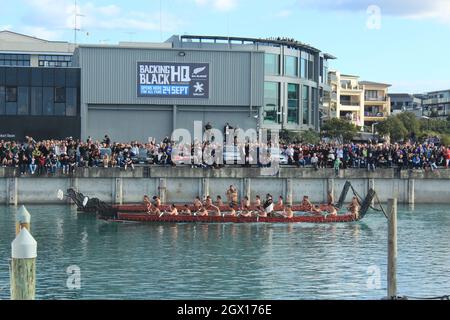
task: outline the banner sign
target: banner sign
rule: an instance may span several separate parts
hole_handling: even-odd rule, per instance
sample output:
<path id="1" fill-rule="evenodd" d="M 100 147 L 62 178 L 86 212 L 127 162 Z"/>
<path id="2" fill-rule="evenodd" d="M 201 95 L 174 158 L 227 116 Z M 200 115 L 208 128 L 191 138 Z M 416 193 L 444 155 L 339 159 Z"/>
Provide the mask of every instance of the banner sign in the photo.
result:
<path id="1" fill-rule="evenodd" d="M 209 98 L 209 64 L 205 63 L 169 63 L 137 62 L 137 97 L 156 97 L 179 98 Z"/>

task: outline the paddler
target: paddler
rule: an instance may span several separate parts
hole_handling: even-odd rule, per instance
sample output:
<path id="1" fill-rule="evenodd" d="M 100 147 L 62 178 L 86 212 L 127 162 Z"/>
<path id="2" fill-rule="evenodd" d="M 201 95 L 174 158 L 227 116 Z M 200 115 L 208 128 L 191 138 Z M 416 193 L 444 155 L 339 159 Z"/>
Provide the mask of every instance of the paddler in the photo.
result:
<path id="1" fill-rule="evenodd" d="M 154 196 L 153 199 L 153 205 L 157 208 L 159 208 L 161 205 L 161 200 L 158 196 Z"/>
<path id="2" fill-rule="evenodd" d="M 175 205 L 176 204 L 172 204 L 169 209 L 169 211 L 168 209 L 165 213 L 172 216 L 176 216 L 178 215 L 178 211 Z"/>
<path id="3" fill-rule="evenodd" d="M 188 215 L 188 216 L 192 215 L 192 213 L 190 209 L 188 204 L 185 204 L 181 212 L 182 215 Z"/>
<path id="4" fill-rule="evenodd" d="M 217 195 L 216 200 L 216 206 L 217 206 L 219 207 L 224 205 L 222 199 L 220 195 Z"/>
<path id="5" fill-rule="evenodd" d="M 357 220 L 359 216 L 360 205 L 358 200 L 356 196 L 354 196 L 351 202 L 347 208 L 351 214 L 352 213 L 355 217 Z"/>
<path id="6" fill-rule="evenodd" d="M 321 214 L 320 208 L 319 210 L 309 199 L 309 196 L 304 195 L 301 205 L 303 210 L 306 212 L 310 212 L 314 214 Z"/>
<path id="7" fill-rule="evenodd" d="M 144 195 L 143 202 L 144 205 L 147 211 L 147 213 L 150 213 L 151 211 L 152 204 L 149 197 L 146 195 Z"/>
<path id="8" fill-rule="evenodd" d="M 199 211 L 203 205 L 200 199 L 201 198 L 197 196 L 194 200 L 193 204 L 195 211 Z"/>
<path id="9" fill-rule="evenodd" d="M 267 215 L 271 215 L 274 210 L 274 207 L 273 198 L 270 194 L 267 194 L 266 197 L 266 199 L 263 205 L 265 211 Z"/>
<path id="10" fill-rule="evenodd" d="M 284 207 L 283 214 L 283 216 L 287 218 L 289 218 L 289 219 L 294 217 L 294 212 L 292 211 L 292 207 L 291 205 L 287 205 L 285 209 Z"/>

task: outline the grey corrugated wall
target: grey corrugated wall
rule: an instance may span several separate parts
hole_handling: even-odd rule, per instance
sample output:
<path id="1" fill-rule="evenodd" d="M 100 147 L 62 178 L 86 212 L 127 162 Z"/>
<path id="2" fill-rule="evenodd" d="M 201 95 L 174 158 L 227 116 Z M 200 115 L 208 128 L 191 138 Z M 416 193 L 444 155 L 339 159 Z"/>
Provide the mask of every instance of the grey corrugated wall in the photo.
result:
<path id="1" fill-rule="evenodd" d="M 85 47 L 81 46 L 75 54 L 79 56 L 74 60 L 79 62 L 81 68 L 82 94 L 82 104 L 120 104 L 171 105 L 246 106 L 263 106 L 264 72 L 264 52 L 225 51 L 177 49 L 143 49 L 112 47 Z M 209 99 L 140 98 L 137 97 L 136 71 L 139 61 L 146 62 L 198 62 L 209 63 L 210 72 Z M 177 54 L 183 50 L 186 54 L 183 58 Z M 253 98 L 249 97 L 252 92 Z"/>

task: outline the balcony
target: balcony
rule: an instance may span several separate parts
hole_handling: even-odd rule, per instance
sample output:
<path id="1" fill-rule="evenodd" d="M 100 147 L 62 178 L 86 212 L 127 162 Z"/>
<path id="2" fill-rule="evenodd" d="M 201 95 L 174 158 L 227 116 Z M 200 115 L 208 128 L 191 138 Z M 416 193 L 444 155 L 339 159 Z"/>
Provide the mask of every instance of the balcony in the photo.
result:
<path id="1" fill-rule="evenodd" d="M 341 84 L 341 90 L 348 90 L 355 91 L 359 91 L 363 90 L 363 87 L 359 85 L 343 84 Z"/>
<path id="2" fill-rule="evenodd" d="M 423 104 L 427 105 L 434 104 L 441 104 L 450 103 L 450 98 L 434 98 L 432 99 L 428 99 L 424 100 Z"/>
<path id="3" fill-rule="evenodd" d="M 365 101 L 378 102 L 385 102 L 387 101 L 387 97 L 386 96 L 384 97 L 367 97 L 366 95 L 365 100 Z"/>
<path id="4" fill-rule="evenodd" d="M 387 117 L 387 114 L 383 112 L 364 112 L 364 116 L 367 118 L 382 118 Z"/>
<path id="5" fill-rule="evenodd" d="M 357 102 L 353 101 L 345 101 L 341 100 L 340 103 L 341 106 L 357 106 L 357 107 L 361 106 L 361 103 L 356 101 Z"/>

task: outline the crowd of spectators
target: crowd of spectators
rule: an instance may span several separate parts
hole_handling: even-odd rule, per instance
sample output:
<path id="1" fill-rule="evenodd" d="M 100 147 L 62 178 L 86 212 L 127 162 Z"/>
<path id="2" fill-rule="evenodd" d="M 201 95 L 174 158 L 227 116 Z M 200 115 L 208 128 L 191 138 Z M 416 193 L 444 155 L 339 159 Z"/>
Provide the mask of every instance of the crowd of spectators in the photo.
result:
<path id="1" fill-rule="evenodd" d="M 121 168 L 125 170 L 133 170 L 136 164 L 154 165 L 187 165 L 199 167 L 211 167 L 218 168 L 222 167 L 224 163 L 210 163 L 202 154 L 214 154 L 218 144 L 212 136 L 210 140 L 202 143 L 197 141 L 192 144 L 177 145 L 177 158 L 172 159 L 174 143 L 167 137 L 158 143 L 153 139 L 143 143 L 135 141 L 128 143 L 112 142 L 107 134 L 102 141 L 94 141 L 89 137 L 85 142 L 73 139 L 36 141 L 28 136 L 23 142 L 7 141 L 0 141 L 0 164 L 4 167 L 16 167 L 19 175 L 50 175 L 60 172 L 64 174 L 72 174 L 79 168 L 86 167 Z M 283 165 L 291 165 L 299 167 L 312 167 L 317 170 L 324 168 L 344 169 L 351 168 L 363 168 L 367 170 L 375 170 L 379 168 L 393 168 L 419 170 L 435 170 L 439 168 L 447 168 L 450 161 L 450 148 L 434 143 L 373 144 L 363 143 L 336 144 L 332 143 L 320 143 L 316 145 L 306 144 L 281 144 L 268 148 L 273 152 L 280 153 L 279 162 Z M 226 165 L 267 165 L 267 162 L 260 161 L 259 152 L 262 145 L 248 141 L 244 143 L 233 143 L 233 155 L 238 154 L 238 158 L 224 158 Z"/>

